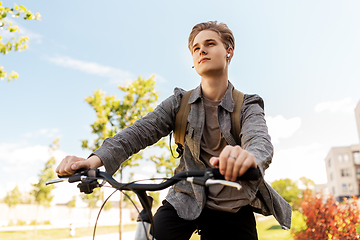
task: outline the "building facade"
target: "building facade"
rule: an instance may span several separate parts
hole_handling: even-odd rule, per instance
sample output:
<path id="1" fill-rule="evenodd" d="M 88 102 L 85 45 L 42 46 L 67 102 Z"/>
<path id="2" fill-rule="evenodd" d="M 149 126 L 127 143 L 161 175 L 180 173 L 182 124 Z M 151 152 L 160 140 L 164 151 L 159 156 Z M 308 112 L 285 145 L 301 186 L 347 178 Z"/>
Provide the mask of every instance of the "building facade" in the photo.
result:
<path id="1" fill-rule="evenodd" d="M 329 193 L 334 195 L 335 198 L 339 201 L 341 201 L 343 197 L 360 196 L 360 144 L 342 147 L 332 147 L 325 159 L 326 170 L 327 176 L 327 188 Z M 360 101 L 355 108 L 355 115 L 358 132 L 360 141 Z"/>
<path id="2" fill-rule="evenodd" d="M 325 159 L 327 178 L 327 187 L 329 192 L 335 196 L 338 201 L 341 201 L 343 197 L 360 196 L 360 144 L 346 147 L 333 147 L 330 151 Z"/>

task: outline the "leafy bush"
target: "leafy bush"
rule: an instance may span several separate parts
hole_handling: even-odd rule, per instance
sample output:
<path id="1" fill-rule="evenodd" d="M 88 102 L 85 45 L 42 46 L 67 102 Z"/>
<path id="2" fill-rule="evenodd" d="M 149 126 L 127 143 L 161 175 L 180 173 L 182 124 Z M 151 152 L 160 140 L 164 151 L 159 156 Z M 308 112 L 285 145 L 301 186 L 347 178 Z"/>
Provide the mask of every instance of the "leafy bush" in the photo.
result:
<path id="1" fill-rule="evenodd" d="M 299 197 L 302 193 L 302 192 L 298 187 L 296 182 L 288 178 L 284 179 L 282 179 L 275 181 L 271 183 L 272 188 L 289 203 L 292 207 L 292 209 L 298 209 L 298 201 Z"/>
<path id="2" fill-rule="evenodd" d="M 305 191 L 300 205 L 302 213 L 306 219 L 306 231 L 300 226 L 296 226 L 297 222 L 294 222 L 292 232 L 295 240 L 306 240 L 310 239 L 317 240 L 329 239 L 333 240 L 342 239 L 360 239 L 360 235 L 356 232 L 356 228 L 360 223 L 360 212 L 356 202 L 357 198 L 353 196 L 352 200 L 346 199 L 341 203 L 337 202 L 332 196 L 327 198 L 324 202 L 322 194 L 314 194 L 310 191 Z"/>
<path id="3" fill-rule="evenodd" d="M 305 231 L 307 228 L 306 222 L 306 218 L 300 211 L 295 210 L 292 214 L 292 225 L 291 229 L 293 233 L 297 233 Z"/>

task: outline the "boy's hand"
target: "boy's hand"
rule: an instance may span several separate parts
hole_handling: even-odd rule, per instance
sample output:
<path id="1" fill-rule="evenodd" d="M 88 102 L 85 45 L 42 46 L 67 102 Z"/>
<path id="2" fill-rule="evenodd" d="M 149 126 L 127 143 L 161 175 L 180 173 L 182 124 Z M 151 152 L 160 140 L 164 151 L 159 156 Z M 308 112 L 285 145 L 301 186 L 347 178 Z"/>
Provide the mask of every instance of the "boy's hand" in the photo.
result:
<path id="1" fill-rule="evenodd" d="M 81 169 L 97 168 L 103 165 L 100 159 L 100 158 L 93 154 L 90 158 L 86 159 L 74 156 L 66 156 L 61 162 L 55 171 L 59 176 L 72 175 L 78 170 Z"/>
<path id="2" fill-rule="evenodd" d="M 250 168 L 256 168 L 257 166 L 254 155 L 243 149 L 239 146 L 232 146 L 228 145 L 221 152 L 219 157 L 212 157 L 209 162 L 214 166 L 218 167 L 221 174 L 224 175 L 226 180 L 231 181 L 236 181 L 237 177 L 243 174 Z"/>

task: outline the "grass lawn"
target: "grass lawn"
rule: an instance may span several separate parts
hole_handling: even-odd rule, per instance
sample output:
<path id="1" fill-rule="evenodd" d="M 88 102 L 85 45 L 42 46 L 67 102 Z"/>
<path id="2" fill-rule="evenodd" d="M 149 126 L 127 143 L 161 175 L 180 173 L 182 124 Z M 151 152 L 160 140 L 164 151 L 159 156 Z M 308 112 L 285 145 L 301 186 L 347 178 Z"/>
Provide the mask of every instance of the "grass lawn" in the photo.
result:
<path id="1" fill-rule="evenodd" d="M 257 222 L 257 228 L 259 240 L 274 240 L 272 239 L 281 240 L 291 240 L 295 239 L 291 236 L 291 234 L 290 230 L 283 230 L 276 220 L 275 218 L 271 217 L 272 218 L 268 218 L 265 220 Z"/>
<path id="2" fill-rule="evenodd" d="M 51 229 L 49 230 L 37 230 L 37 234 L 33 231 L 16 231 L 0 232 L 0 239 L 3 240 L 53 240 L 66 238 L 70 238 L 69 233 L 69 229 Z M 289 231 L 282 230 L 274 218 L 270 218 L 258 222 L 257 225 L 259 240 L 293 240 L 293 239 Z M 118 226 L 109 226 L 107 227 L 98 227 L 96 231 L 97 235 L 109 233 L 118 233 Z M 93 226 L 88 228 L 76 228 L 76 236 L 74 237 L 92 236 Z M 134 231 L 136 227 L 135 223 L 134 225 L 128 225 L 124 226 L 124 231 Z M 194 234 L 190 240 L 198 240 L 200 239 L 199 235 Z"/>
<path id="3" fill-rule="evenodd" d="M 0 239 L 3 240 L 15 240 L 13 239 L 20 240 L 53 240 L 66 238 L 70 238 L 69 229 L 50 229 L 46 230 L 37 230 L 37 234 L 34 230 L 28 231 L 14 231 L 0 232 Z M 96 231 L 96 235 L 104 234 L 109 233 L 118 233 L 118 226 L 100 226 L 102 227 L 97 227 Z M 92 236 L 93 232 L 93 227 L 83 228 L 76 228 L 76 233 L 75 237 Z M 134 231 L 136 228 L 136 224 L 131 225 L 124 225 L 124 231 Z"/>

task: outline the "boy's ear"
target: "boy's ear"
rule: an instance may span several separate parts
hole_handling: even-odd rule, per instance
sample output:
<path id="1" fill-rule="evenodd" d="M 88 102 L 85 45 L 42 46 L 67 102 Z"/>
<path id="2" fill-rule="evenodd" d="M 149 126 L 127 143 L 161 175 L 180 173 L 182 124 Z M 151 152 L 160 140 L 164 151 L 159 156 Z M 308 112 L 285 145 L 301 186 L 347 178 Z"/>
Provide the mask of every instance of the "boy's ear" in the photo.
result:
<path id="1" fill-rule="evenodd" d="M 229 47 L 227 50 L 227 59 L 230 60 L 232 59 L 234 52 L 233 48 Z"/>

